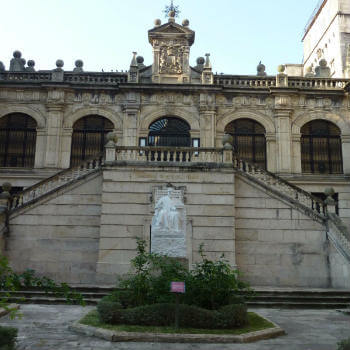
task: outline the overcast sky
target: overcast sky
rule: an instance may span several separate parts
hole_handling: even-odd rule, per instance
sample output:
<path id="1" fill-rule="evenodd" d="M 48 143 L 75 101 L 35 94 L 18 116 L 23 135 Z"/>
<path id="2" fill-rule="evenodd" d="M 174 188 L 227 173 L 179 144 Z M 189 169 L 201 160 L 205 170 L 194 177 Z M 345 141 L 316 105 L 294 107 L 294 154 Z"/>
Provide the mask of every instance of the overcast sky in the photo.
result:
<path id="1" fill-rule="evenodd" d="M 25 60 L 34 59 L 36 63 L 35 69 L 54 69 L 57 58 L 64 59 L 64 70 L 73 70 L 75 59 L 83 59 L 84 69 L 88 71 L 128 70 L 132 56 L 132 50 L 145 57 L 145 65 L 152 64 L 152 48 L 148 42 L 147 31 L 153 28 L 154 19 L 160 18 L 163 24 L 167 20 L 164 16 L 163 10 L 170 0 L 12 0 L 0 0 L 1 9 L 0 32 L 0 59 L 5 65 L 7 70 L 14 50 L 20 50 Z M 174 0 L 174 5 L 179 5 L 181 12 L 177 21 L 180 25 L 183 19 L 189 19 L 191 28 L 197 35 L 191 50 L 190 64 L 194 65 L 198 56 L 210 52 L 214 72 L 230 74 L 255 74 L 257 65 L 260 60 L 266 65 L 268 74 L 276 74 L 277 65 L 284 63 L 302 63 L 303 54 L 301 41 L 304 27 L 319 0 L 214 0 Z"/>

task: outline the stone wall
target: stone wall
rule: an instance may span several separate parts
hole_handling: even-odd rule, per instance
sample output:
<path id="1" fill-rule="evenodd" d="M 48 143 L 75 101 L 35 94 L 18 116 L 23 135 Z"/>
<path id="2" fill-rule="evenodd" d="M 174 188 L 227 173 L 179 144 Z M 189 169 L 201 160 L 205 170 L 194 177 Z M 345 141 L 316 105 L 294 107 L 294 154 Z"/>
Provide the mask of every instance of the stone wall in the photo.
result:
<path id="1" fill-rule="evenodd" d="M 234 266 L 234 176 L 232 168 L 212 168 L 200 166 L 173 166 L 153 166 L 137 166 L 128 165 L 106 168 L 103 172 L 103 183 L 99 258 L 97 270 L 100 281 L 107 283 L 114 283 L 116 274 L 124 274 L 130 270 L 130 259 L 134 257 L 136 252 L 136 237 L 142 237 L 149 242 L 151 221 L 153 213 L 153 204 L 151 200 L 152 188 L 156 186 L 163 186 L 169 183 L 176 187 L 185 186 L 185 202 L 187 215 L 188 256 L 190 264 L 199 259 L 198 249 L 202 243 L 208 257 L 217 258 L 223 253 Z"/>
<path id="2" fill-rule="evenodd" d="M 329 260 L 331 276 L 332 284 L 332 288 L 350 288 L 350 263 L 335 249 L 334 245 L 330 244 L 329 251 Z"/>
<path id="3" fill-rule="evenodd" d="M 94 284 L 97 258 L 100 221 L 101 201 L 101 177 L 100 173 L 91 175 L 86 178 L 56 192 L 31 205 L 20 210 L 10 216 L 10 233 L 7 243 L 6 253 L 14 270 L 21 272 L 28 268 L 34 269 L 40 274 L 53 278 L 57 281 L 62 281 L 73 284 Z"/>
<path id="4" fill-rule="evenodd" d="M 325 227 L 277 198 L 237 175 L 235 182 L 236 190 L 236 257 L 238 268 L 244 273 L 244 277 L 253 285 L 268 286 L 329 287 L 329 272 L 327 263 L 326 234 Z"/>

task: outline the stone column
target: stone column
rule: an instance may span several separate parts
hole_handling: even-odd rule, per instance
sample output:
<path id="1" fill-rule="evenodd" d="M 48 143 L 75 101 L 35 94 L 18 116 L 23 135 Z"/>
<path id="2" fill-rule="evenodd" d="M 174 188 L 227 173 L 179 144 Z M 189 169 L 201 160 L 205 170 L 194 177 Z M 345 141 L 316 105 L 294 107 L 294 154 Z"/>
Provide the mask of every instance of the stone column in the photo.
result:
<path id="1" fill-rule="evenodd" d="M 45 167 L 54 168 L 59 168 L 60 141 L 61 127 L 63 119 L 63 105 L 53 105 L 49 104 L 47 107 L 48 112 L 47 119 L 47 139 L 46 146 Z"/>
<path id="2" fill-rule="evenodd" d="M 275 172 L 276 170 L 276 134 L 274 133 L 267 133 L 265 137 L 266 139 L 266 146 L 267 166 L 267 170 L 271 172 Z"/>
<path id="3" fill-rule="evenodd" d="M 301 134 L 292 134 L 292 172 L 297 174 L 301 174 L 302 172 L 301 159 Z"/>
<path id="4" fill-rule="evenodd" d="M 61 143 L 61 147 L 60 158 L 59 163 L 61 168 L 68 168 L 70 167 L 71 147 L 73 131 L 73 128 L 64 128 L 62 132 Z"/>
<path id="5" fill-rule="evenodd" d="M 291 173 L 292 168 L 291 145 L 291 126 L 290 119 L 291 111 L 287 109 L 276 109 L 275 112 L 276 123 L 277 135 L 277 167 L 276 171 L 279 173 Z"/>
<path id="6" fill-rule="evenodd" d="M 216 111 L 203 106 L 203 107 L 200 108 L 200 146 L 203 147 L 215 147 L 216 121 Z"/>
<path id="7" fill-rule="evenodd" d="M 140 108 L 140 95 L 132 92 L 127 93 L 127 100 L 123 108 L 123 146 L 138 146 L 137 132 L 138 128 L 138 119 Z"/>
<path id="8" fill-rule="evenodd" d="M 6 237 L 9 233 L 8 226 L 8 214 L 9 200 L 11 196 L 9 192 L 10 192 L 11 188 L 12 187 L 10 183 L 5 183 L 2 185 L 3 191 L 0 195 L 0 254 L 4 254 L 4 252 L 6 249 Z"/>
<path id="9" fill-rule="evenodd" d="M 47 130 L 44 128 L 37 128 L 36 133 L 36 142 L 35 155 L 34 168 L 43 168 L 44 166 L 46 151 L 46 140 Z"/>
<path id="10" fill-rule="evenodd" d="M 349 175 L 350 173 L 350 135 L 342 135 L 341 138 L 342 144 L 342 148 L 343 166 L 343 171 L 345 175 Z"/>

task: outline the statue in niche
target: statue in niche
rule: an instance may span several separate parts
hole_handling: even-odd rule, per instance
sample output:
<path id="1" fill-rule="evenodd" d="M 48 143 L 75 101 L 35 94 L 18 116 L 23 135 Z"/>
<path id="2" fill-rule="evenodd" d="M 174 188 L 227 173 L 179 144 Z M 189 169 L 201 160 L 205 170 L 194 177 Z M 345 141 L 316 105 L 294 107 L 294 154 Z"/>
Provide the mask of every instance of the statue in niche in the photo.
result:
<path id="1" fill-rule="evenodd" d="M 177 257 L 186 258 L 187 254 L 186 241 L 186 212 L 183 200 L 183 195 L 181 190 L 174 189 L 173 187 L 167 188 L 163 188 L 155 190 L 155 211 L 152 219 L 151 230 L 151 252 L 164 255 L 171 257 Z"/>
<path id="2" fill-rule="evenodd" d="M 155 206 L 155 213 L 152 220 L 152 228 L 158 230 L 173 232 L 178 232 L 180 229 L 180 219 L 178 211 L 176 206 L 175 200 L 171 199 L 168 191 L 168 195 L 161 197 L 158 201 Z"/>

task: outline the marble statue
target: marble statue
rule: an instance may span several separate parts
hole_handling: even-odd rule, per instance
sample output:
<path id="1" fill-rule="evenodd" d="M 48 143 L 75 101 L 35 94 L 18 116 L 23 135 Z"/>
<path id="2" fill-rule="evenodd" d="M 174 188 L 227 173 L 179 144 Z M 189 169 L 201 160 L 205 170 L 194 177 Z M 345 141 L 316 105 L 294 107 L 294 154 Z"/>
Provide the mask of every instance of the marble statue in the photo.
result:
<path id="1" fill-rule="evenodd" d="M 151 234 L 151 251 L 155 253 L 172 257 L 186 257 L 186 217 L 185 208 L 182 200 L 177 196 L 179 191 L 169 188 L 158 193 L 158 198 L 155 202 L 155 211 L 152 219 Z"/>

